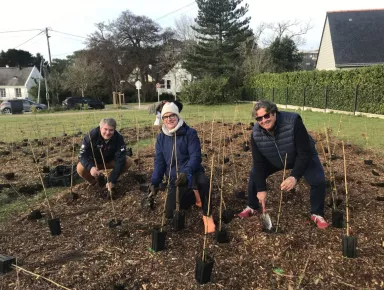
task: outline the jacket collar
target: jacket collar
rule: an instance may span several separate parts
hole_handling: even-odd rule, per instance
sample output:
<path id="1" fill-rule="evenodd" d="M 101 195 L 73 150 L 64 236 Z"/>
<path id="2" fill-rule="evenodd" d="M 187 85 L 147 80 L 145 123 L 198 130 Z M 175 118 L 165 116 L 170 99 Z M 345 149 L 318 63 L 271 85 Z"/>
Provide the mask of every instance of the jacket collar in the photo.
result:
<path id="1" fill-rule="evenodd" d="M 179 128 L 174 132 L 176 132 L 176 135 L 186 135 L 188 126 L 181 118 L 182 123 Z M 167 135 L 168 136 L 173 136 L 175 133 L 171 133 L 163 126 L 161 130 L 163 134 Z M 178 126 L 180 123 L 179 121 L 179 123 Z"/>

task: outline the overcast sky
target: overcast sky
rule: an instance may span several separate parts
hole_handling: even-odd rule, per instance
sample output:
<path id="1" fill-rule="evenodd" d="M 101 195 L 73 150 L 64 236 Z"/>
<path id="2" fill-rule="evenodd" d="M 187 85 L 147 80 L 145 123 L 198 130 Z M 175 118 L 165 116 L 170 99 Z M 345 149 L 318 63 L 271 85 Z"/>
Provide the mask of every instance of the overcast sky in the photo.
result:
<path id="1" fill-rule="evenodd" d="M 44 0 L 28 1 L 24 0 L 14 1 L 8 1 L 2 0 L 0 7 L 1 12 L 0 19 L 0 51 L 14 48 L 26 50 L 34 54 L 40 52 L 48 59 L 47 41 L 43 33 L 29 41 L 28 40 L 38 34 L 40 30 L 14 33 L 2 33 L 8 31 L 52 28 L 57 31 L 50 31 L 50 42 L 52 58 L 63 58 L 74 51 L 85 48 L 84 37 L 95 31 L 94 23 L 115 20 L 123 10 L 130 10 L 137 15 L 145 15 L 158 22 L 163 28 L 174 25 L 174 20 L 184 14 L 195 17 L 197 13 L 197 4 L 191 0 L 91 0 L 72 0 L 60 1 Z M 383 0 L 367 0 L 363 1 L 351 0 L 330 0 L 310 1 L 298 0 L 290 1 L 282 0 L 268 1 L 244 0 L 243 3 L 249 3 L 249 10 L 248 14 L 251 18 L 251 28 L 255 29 L 262 22 L 277 22 L 285 20 L 299 20 L 304 22 L 311 20 L 314 28 L 308 32 L 306 45 L 300 49 L 318 49 L 325 18 L 326 11 L 343 10 L 370 9 L 384 8 Z M 72 34 L 80 37 L 71 36 L 66 34 Z"/>

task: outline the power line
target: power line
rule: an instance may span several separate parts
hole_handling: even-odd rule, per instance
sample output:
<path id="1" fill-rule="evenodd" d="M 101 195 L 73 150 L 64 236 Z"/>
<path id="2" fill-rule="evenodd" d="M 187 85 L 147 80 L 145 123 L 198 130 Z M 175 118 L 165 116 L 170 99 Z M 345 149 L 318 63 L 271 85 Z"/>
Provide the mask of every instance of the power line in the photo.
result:
<path id="1" fill-rule="evenodd" d="M 40 31 L 39 33 L 26 41 L 19 45 L 13 48 L 15 49 L 21 46 L 30 41 L 44 32 L 45 31 Z"/>
<path id="2" fill-rule="evenodd" d="M 23 30 L 7 31 L 0 31 L 0 33 L 16 33 L 20 32 L 35 31 L 41 31 L 41 29 L 31 29 L 27 30 Z"/>
<path id="3" fill-rule="evenodd" d="M 157 21 L 170 15 L 183 9 L 196 3 L 197 2 L 192 2 L 180 8 L 175 10 L 160 17 L 154 20 Z"/>
<path id="4" fill-rule="evenodd" d="M 57 33 L 58 33 L 72 36 L 82 38 L 87 39 L 87 37 L 76 35 L 68 33 L 62 32 L 55 30 L 51 29 L 49 30 Z"/>

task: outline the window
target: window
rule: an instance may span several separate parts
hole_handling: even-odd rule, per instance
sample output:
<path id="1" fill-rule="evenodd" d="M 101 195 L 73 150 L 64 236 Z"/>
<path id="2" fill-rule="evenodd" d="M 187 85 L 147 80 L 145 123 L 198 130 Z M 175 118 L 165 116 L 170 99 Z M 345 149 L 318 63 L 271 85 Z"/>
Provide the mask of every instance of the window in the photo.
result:
<path id="1" fill-rule="evenodd" d="M 167 89 L 171 89 L 171 80 L 167 80 Z"/>
<path id="2" fill-rule="evenodd" d="M 0 89 L 0 96 L 1 98 L 5 98 L 6 96 L 6 92 L 4 88 Z"/>
<path id="3" fill-rule="evenodd" d="M 188 85 L 188 80 L 183 80 L 183 85 L 186 86 Z"/>
<path id="4" fill-rule="evenodd" d="M 15 94 L 16 98 L 21 98 L 22 96 L 21 92 L 21 88 L 15 88 Z"/>

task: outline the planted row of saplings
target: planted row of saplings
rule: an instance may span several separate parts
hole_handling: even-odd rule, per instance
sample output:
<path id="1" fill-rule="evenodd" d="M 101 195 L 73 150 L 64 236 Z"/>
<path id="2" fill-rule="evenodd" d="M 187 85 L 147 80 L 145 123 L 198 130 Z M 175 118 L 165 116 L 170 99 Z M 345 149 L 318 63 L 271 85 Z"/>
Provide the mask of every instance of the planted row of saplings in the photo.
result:
<path id="1" fill-rule="evenodd" d="M 201 257 L 196 260 L 196 265 L 195 272 L 196 280 L 200 283 L 206 283 L 210 281 L 210 277 L 213 266 L 213 260 L 211 256 L 207 254 L 207 234 L 204 235 L 203 251 Z M 219 243 L 228 242 L 228 235 L 222 225 L 222 221 L 230 222 L 233 216 L 233 213 L 227 216 L 225 214 L 225 204 L 222 193 L 223 183 L 223 175 L 225 159 L 225 153 L 223 153 L 222 158 L 218 158 L 218 161 L 222 160 L 222 178 L 220 194 L 220 223 L 215 235 L 216 239 Z M 165 249 L 165 239 L 166 233 L 164 230 L 164 210 L 163 212 L 162 221 L 160 229 L 154 229 L 152 233 L 152 249 L 155 251 L 159 251 Z M 172 225 L 175 230 L 181 230 L 185 224 L 185 213 L 177 206 L 172 221 Z M 273 231 L 271 231 L 272 227 L 267 223 L 263 223 L 264 228 L 270 232 L 279 232 L 279 224 L 281 211 L 282 193 L 281 194 L 277 225 Z M 114 209 L 112 195 L 110 191 L 112 210 L 114 217 L 109 223 L 109 227 L 113 228 L 121 225 L 121 221 L 117 220 Z M 215 155 L 213 152 L 211 159 L 211 184 L 209 194 L 209 202 L 210 202 L 215 159 Z M 346 241 L 347 245 L 351 244 L 348 239 Z M 57 233 L 51 231 L 52 235 L 61 233 Z M 226 146 L 222 146 L 224 152 Z M 53 214 L 51 214 L 52 218 L 51 220 L 54 220 Z M 231 153 L 233 156 L 233 152 L 231 148 Z M 265 219 L 265 215 L 263 215 L 263 219 Z M 60 223 L 57 224 L 60 228 Z M 179 204 L 177 198 L 177 205 Z M 222 138 L 224 144 L 224 138 Z M 236 169 L 235 171 L 235 177 L 236 175 Z M 348 235 L 348 229 L 347 231 L 347 237 Z M 164 207 L 165 209 L 165 202 Z M 343 242 L 344 244 L 344 237 Z"/>
<path id="2" fill-rule="evenodd" d="M 332 226 L 336 228 L 346 228 L 346 234 L 342 238 L 342 253 L 344 257 L 353 258 L 357 257 L 357 237 L 350 235 L 349 208 L 349 199 L 347 181 L 347 177 L 346 158 L 344 141 L 342 141 L 342 154 L 344 173 L 345 201 L 345 210 L 346 218 L 344 218 L 344 213 L 341 209 L 341 207 L 343 200 L 338 192 L 337 181 L 335 177 L 335 167 L 333 162 L 339 158 L 335 152 L 337 145 L 337 141 L 335 141 L 334 145 L 331 149 L 329 134 L 329 129 L 324 126 L 324 131 L 326 144 L 324 145 L 320 139 L 320 144 L 322 149 L 322 153 L 325 161 L 324 165 L 326 169 L 327 179 L 327 188 L 331 188 L 331 195 L 327 204 L 332 210 Z M 341 117 L 340 119 L 340 120 L 337 138 L 341 127 Z"/>

